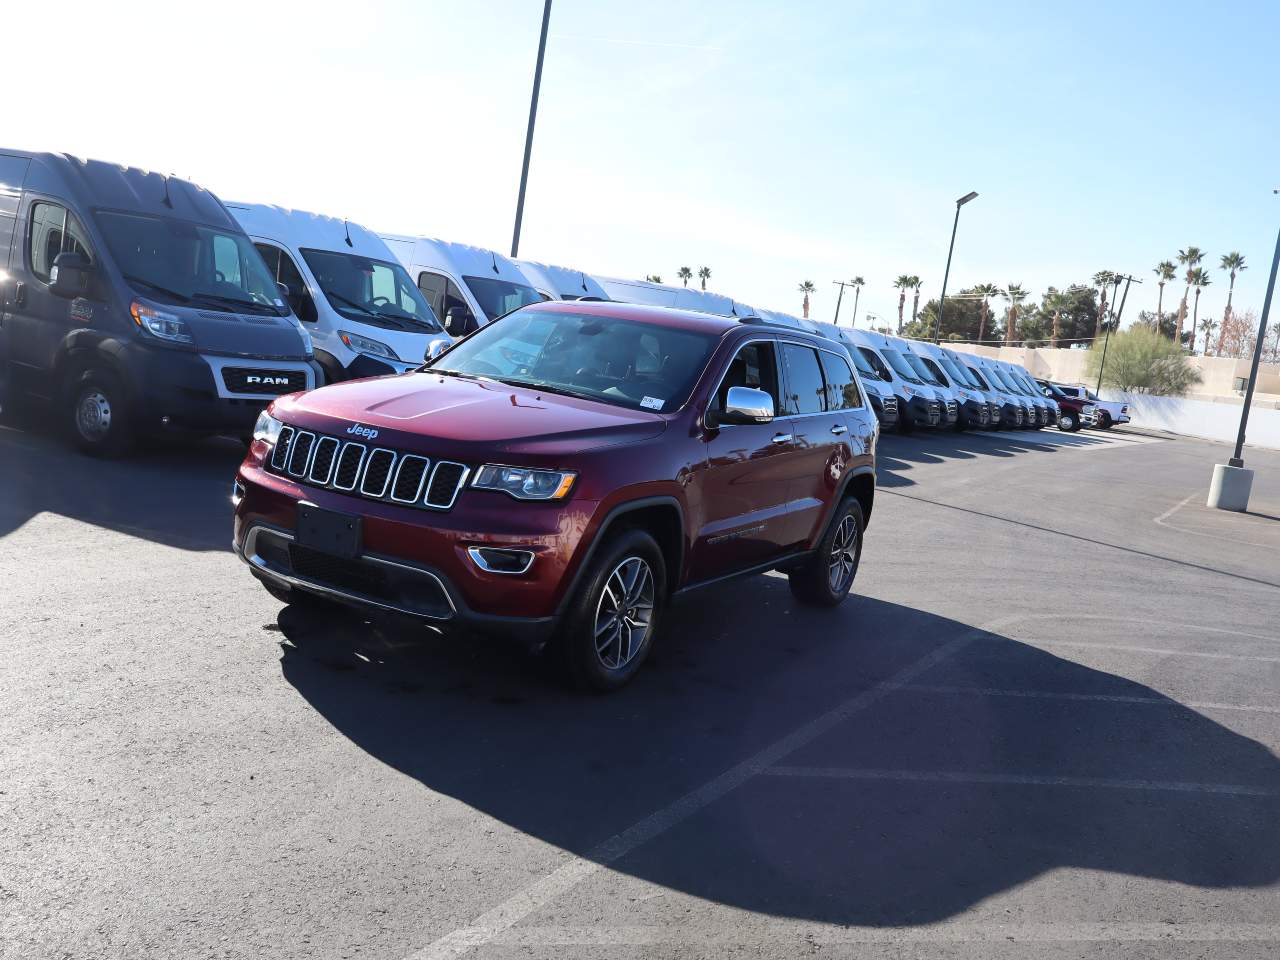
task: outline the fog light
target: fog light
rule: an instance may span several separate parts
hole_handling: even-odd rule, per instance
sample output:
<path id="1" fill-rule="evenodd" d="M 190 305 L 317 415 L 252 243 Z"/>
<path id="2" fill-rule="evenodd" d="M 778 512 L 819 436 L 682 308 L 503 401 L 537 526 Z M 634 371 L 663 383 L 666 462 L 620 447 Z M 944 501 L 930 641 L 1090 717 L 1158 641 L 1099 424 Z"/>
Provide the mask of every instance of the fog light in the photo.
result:
<path id="1" fill-rule="evenodd" d="M 534 560 L 534 552 L 525 550 L 484 547 L 469 547 L 467 551 L 470 558 L 479 568 L 487 572 L 514 575 L 523 574 L 529 570 Z"/>

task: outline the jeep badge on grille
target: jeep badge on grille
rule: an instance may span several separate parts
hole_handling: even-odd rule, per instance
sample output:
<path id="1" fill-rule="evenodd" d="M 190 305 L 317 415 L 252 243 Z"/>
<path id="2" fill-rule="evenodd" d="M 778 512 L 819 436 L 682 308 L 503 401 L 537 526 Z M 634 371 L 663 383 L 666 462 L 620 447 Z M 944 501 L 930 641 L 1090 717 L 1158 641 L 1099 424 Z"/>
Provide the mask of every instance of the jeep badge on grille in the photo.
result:
<path id="1" fill-rule="evenodd" d="M 377 437 L 380 432 L 376 429 L 365 427 L 359 424 L 353 424 L 346 432 L 346 433 L 364 438 L 371 441 Z"/>

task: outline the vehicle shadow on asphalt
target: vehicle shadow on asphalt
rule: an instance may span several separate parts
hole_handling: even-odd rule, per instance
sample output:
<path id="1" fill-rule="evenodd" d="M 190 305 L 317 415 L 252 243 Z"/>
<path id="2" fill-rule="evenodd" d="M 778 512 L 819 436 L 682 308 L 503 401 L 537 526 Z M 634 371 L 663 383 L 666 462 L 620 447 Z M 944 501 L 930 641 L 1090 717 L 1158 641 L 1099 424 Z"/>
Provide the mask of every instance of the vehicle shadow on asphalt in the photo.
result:
<path id="1" fill-rule="evenodd" d="M 1085 434 L 1063 434 L 1052 428 L 1043 431 L 1005 432 L 987 432 L 919 431 L 909 436 L 882 433 L 877 449 L 877 480 L 879 486 L 888 487 L 912 486 L 916 483 L 907 475 L 914 466 L 920 464 L 936 464 L 951 460 L 971 460 L 983 457 L 1010 458 L 1026 452 L 1049 452 L 1098 445 L 1106 442 Z"/>
<path id="2" fill-rule="evenodd" d="M 462 638 L 421 639 L 421 631 L 288 607 L 281 612 L 283 677 L 333 726 L 381 762 L 524 833 L 591 860 L 607 840 L 839 707 L 849 715 L 706 807 L 615 861 L 609 869 L 679 892 L 760 913 L 839 924 L 894 926 L 943 920 L 1058 867 L 1100 870 L 1211 888 L 1264 886 L 1280 880 L 1280 762 L 1267 748 L 1140 684 L 1068 661 L 1023 643 L 903 606 L 860 597 L 831 612 L 795 607 L 784 582 L 766 576 L 706 594 L 677 608 L 659 654 L 632 686 L 610 697 L 578 696 L 559 687 L 548 669 L 499 645 Z M 901 687 L 876 688 L 931 653 L 945 658 Z M 585 894 L 570 894 L 559 903 L 567 910 Z"/>
<path id="3" fill-rule="evenodd" d="M 191 550 L 230 550 L 232 522 L 231 483 L 245 452 L 243 444 L 226 438 L 205 440 L 165 439 L 147 443 L 125 460 L 101 460 L 72 451 L 58 438 L 37 429 L 25 431 L 0 426 L 0 538 L 12 532 L 40 513 L 50 512 L 166 545 Z"/>

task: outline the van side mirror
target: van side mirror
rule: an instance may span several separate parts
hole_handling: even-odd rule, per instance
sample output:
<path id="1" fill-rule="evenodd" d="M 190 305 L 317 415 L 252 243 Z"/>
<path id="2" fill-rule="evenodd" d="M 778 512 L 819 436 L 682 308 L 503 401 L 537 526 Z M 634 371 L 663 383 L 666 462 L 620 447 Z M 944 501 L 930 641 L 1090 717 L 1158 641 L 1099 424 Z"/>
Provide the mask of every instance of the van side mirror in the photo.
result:
<path id="1" fill-rule="evenodd" d="M 464 335 L 473 331 L 478 326 L 470 310 L 465 306 L 450 306 L 446 312 L 444 327 L 455 337 Z"/>
<path id="2" fill-rule="evenodd" d="M 728 389 L 724 411 L 718 411 L 715 416 L 715 425 L 732 425 L 768 423 L 773 420 L 775 413 L 773 397 L 765 391 L 749 387 L 735 386 Z"/>
<path id="3" fill-rule="evenodd" d="M 72 299 L 83 295 L 87 292 L 92 269 L 87 257 L 83 253 L 68 251 L 57 255 L 51 268 L 49 286 L 52 294 L 65 299 Z"/>
<path id="4" fill-rule="evenodd" d="M 425 361 L 430 362 L 443 353 L 451 344 L 450 340 L 444 337 L 432 339 L 428 344 L 424 359 Z"/>

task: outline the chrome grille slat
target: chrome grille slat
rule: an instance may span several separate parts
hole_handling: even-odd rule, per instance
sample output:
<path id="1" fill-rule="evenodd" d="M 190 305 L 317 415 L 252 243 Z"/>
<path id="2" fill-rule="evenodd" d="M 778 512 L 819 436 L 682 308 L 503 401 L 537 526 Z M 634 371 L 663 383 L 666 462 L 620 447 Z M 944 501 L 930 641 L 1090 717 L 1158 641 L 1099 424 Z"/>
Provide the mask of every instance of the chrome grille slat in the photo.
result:
<path id="1" fill-rule="evenodd" d="M 376 499 L 380 499 L 385 496 L 390 486 L 397 457 L 394 451 L 384 448 L 375 448 L 368 456 L 359 487 L 361 494 Z M 374 488 L 369 485 L 372 479 Z M 378 483 L 379 477 L 381 481 L 380 487 Z M 385 463 L 385 468 L 381 465 Z"/>
<path id="2" fill-rule="evenodd" d="M 281 430 L 272 452 L 271 465 L 276 470 L 283 471 L 286 465 L 291 444 L 295 431 L 292 427 L 284 426 Z"/>
<path id="3" fill-rule="evenodd" d="M 332 484 L 335 489 L 342 491 L 352 491 L 360 479 L 367 448 L 364 444 L 349 441 L 343 446 L 339 456 L 332 480 Z M 353 453 L 355 458 L 354 465 L 349 464 Z M 344 478 L 349 477 L 349 481 Z"/>
<path id="4" fill-rule="evenodd" d="M 424 502 L 428 506 L 443 510 L 451 509 L 459 493 L 467 481 L 470 471 L 466 464 L 450 461 L 438 461 L 432 473 Z M 457 475 L 456 481 L 450 489 L 447 484 L 448 473 L 455 471 Z M 442 476 L 441 472 L 442 468 L 449 468 Z M 442 481 L 437 489 L 437 478 Z"/>
<path id="5" fill-rule="evenodd" d="M 408 454 L 401 456 L 390 490 L 390 496 L 393 501 L 401 503 L 416 503 L 421 495 L 428 473 L 430 462 L 427 458 Z M 421 467 L 415 483 L 413 473 L 420 463 Z M 402 485 L 412 489 L 407 491 L 402 489 Z"/>
<path id="6" fill-rule="evenodd" d="M 308 480 L 323 486 L 328 484 L 333 472 L 339 447 L 339 441 L 331 437 L 321 436 L 314 444 L 314 452 L 311 459 L 311 466 L 308 472 Z"/>
<path id="7" fill-rule="evenodd" d="M 315 439 L 315 434 L 308 431 L 302 431 L 297 434 L 292 443 L 288 458 L 288 471 L 291 476 L 300 477 L 305 476 L 310 461 L 310 457 Z"/>

